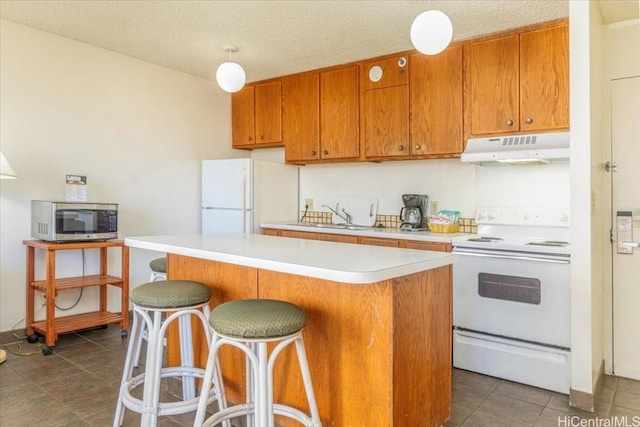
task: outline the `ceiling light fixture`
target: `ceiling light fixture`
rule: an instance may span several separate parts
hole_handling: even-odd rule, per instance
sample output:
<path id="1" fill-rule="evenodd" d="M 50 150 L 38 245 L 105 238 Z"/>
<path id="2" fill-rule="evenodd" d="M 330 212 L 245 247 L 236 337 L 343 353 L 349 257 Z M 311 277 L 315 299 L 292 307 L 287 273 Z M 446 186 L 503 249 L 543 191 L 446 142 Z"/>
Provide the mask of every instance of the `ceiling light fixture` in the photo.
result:
<path id="1" fill-rule="evenodd" d="M 418 15 L 413 22 L 411 27 L 410 34 L 411 41 L 416 50 L 427 55 L 435 55 L 445 50 L 451 41 L 453 33 L 453 29 L 451 21 L 446 14 L 438 10 L 428 10 Z"/>
<path id="2" fill-rule="evenodd" d="M 233 93 L 242 89 L 246 81 L 246 74 L 242 67 L 237 63 L 230 61 L 231 53 L 238 52 L 238 47 L 231 45 L 226 45 L 222 48 L 229 53 L 229 61 L 222 63 L 218 68 L 216 74 L 216 80 L 219 86 L 226 92 Z"/>

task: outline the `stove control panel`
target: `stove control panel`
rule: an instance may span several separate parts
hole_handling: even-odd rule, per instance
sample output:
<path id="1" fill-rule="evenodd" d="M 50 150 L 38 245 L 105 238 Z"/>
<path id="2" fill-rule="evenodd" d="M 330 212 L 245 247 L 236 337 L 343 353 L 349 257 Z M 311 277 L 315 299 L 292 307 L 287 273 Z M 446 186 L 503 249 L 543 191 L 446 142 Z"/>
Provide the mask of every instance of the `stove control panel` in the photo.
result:
<path id="1" fill-rule="evenodd" d="M 570 223 L 568 209 L 521 208 L 505 208 L 483 207 L 477 209 L 476 220 L 477 224 L 525 225 L 537 226 L 569 227 Z"/>

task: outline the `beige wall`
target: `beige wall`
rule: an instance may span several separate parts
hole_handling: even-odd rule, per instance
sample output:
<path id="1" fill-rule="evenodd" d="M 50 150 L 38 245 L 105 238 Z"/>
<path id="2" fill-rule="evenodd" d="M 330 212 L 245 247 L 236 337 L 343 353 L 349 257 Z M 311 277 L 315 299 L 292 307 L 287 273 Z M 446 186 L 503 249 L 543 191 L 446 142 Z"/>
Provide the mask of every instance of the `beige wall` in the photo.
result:
<path id="1" fill-rule="evenodd" d="M 230 97 L 219 89 L 214 82 L 164 68 L 129 57 L 6 21 L 0 21 L 0 148 L 18 175 L 18 180 L 1 180 L 0 331 L 9 330 L 25 316 L 25 251 L 22 240 L 30 238 L 30 199 L 60 200 L 65 198 L 65 173 L 87 175 L 89 200 L 120 203 L 120 236 L 171 233 L 197 233 L 200 229 L 200 160 L 205 159 L 247 155 L 230 149 Z M 148 260 L 155 254 L 133 251 L 131 284 L 140 283 L 148 278 Z M 61 255 L 58 266 L 60 275 L 80 274 L 82 259 L 80 252 Z M 79 306 L 69 313 L 84 311 L 95 306 L 96 297 L 95 288 L 85 291 Z M 56 301 L 63 307 L 71 305 L 77 298 L 77 291 L 68 291 Z M 88 253 L 87 272 L 97 269 L 95 259 Z"/>

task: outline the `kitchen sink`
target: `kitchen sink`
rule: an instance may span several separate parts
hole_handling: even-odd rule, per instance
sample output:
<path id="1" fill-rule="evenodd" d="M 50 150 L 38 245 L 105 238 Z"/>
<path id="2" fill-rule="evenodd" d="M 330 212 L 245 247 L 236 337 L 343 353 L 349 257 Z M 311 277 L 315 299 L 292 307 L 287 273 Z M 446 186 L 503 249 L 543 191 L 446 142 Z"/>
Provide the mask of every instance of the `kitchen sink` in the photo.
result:
<path id="1" fill-rule="evenodd" d="M 343 224 L 321 223 L 317 223 L 300 222 L 296 223 L 290 223 L 286 225 L 290 225 L 304 227 L 310 227 L 332 229 L 336 229 L 359 230 L 371 230 L 375 228 L 374 226 L 370 226 L 350 224 Z"/>

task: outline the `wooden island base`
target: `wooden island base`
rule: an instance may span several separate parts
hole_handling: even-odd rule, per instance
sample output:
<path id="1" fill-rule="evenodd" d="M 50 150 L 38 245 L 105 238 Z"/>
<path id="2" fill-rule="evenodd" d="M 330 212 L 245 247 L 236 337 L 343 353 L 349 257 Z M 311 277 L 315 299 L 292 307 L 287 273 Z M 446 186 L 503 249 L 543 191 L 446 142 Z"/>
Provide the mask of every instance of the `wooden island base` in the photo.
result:
<path id="1" fill-rule="evenodd" d="M 214 289 L 212 307 L 226 301 L 247 298 L 267 298 L 289 301 L 306 309 L 307 321 L 304 337 L 315 392 L 323 426 L 352 427 L 398 427 L 441 426 L 450 418 L 451 398 L 451 334 L 452 270 L 450 265 L 371 284 L 349 284 L 173 254 L 168 254 L 168 277 L 201 281 Z M 274 400 L 308 411 L 294 348 L 282 353 L 275 367 Z M 224 348 L 221 354 L 221 365 L 229 400 L 236 403 L 244 400 L 244 358 L 238 349 Z M 206 363 L 207 349 L 200 330 L 194 333 L 195 354 L 199 355 L 200 367 Z M 178 365 L 177 327 L 170 331 L 169 348 L 169 363 Z M 277 421 L 283 426 L 298 425 L 284 418 Z"/>

